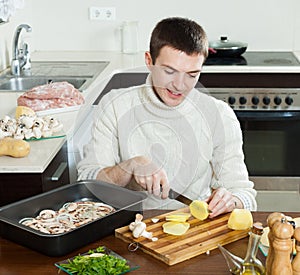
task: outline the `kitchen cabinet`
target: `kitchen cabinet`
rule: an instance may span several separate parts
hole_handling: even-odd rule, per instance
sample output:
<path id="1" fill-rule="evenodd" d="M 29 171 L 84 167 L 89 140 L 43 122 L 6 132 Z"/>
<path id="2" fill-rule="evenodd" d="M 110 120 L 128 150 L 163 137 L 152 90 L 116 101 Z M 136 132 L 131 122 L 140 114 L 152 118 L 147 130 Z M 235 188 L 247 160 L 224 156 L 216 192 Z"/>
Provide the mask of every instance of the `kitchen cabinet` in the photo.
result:
<path id="1" fill-rule="evenodd" d="M 64 144 L 43 173 L 0 173 L 0 206 L 10 203 L 35 195 L 51 190 L 66 184 L 70 184 L 69 173 L 68 161 L 67 146 L 67 141 Z"/>

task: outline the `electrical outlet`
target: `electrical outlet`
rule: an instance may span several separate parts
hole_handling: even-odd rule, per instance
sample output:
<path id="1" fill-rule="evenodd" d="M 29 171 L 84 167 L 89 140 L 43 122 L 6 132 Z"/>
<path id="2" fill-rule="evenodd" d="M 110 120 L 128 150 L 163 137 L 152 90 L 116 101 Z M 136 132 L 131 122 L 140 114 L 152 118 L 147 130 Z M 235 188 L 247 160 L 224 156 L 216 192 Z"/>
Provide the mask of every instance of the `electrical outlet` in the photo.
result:
<path id="1" fill-rule="evenodd" d="M 90 7 L 89 10 L 89 16 L 90 20 L 115 20 L 116 18 L 116 8 L 114 7 Z"/>

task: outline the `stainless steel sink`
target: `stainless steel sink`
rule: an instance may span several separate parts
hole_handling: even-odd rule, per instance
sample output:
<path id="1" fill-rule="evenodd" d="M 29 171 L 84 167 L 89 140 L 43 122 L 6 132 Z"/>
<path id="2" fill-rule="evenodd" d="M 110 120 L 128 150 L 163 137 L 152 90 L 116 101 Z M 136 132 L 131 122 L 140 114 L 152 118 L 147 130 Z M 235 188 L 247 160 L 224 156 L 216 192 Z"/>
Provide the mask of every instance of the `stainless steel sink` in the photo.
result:
<path id="1" fill-rule="evenodd" d="M 54 82 L 58 82 L 65 81 L 71 84 L 76 88 L 80 90 L 83 85 L 88 79 L 88 78 L 77 78 L 65 77 L 67 78 L 61 77 L 16 77 L 6 80 L 0 80 L 0 90 L 7 90 L 18 91 L 29 90 L 34 87 L 41 85 L 48 84 Z"/>
<path id="2" fill-rule="evenodd" d="M 66 61 L 36 61 L 31 63 L 31 70 L 26 72 L 26 75 L 22 75 L 18 77 L 11 75 L 11 74 L 9 69 L 0 74 L 0 92 L 27 91 L 34 87 L 52 82 L 66 81 L 82 92 L 88 88 L 89 86 L 95 79 L 105 68 L 110 63 L 105 61 L 72 61 L 74 62 Z"/>

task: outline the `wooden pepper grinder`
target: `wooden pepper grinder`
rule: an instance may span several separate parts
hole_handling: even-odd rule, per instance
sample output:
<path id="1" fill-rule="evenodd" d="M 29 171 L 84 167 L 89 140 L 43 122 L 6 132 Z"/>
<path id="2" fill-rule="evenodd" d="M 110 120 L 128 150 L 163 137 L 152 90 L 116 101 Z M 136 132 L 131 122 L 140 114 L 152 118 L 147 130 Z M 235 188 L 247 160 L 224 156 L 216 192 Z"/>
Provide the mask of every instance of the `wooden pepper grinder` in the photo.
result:
<path id="1" fill-rule="evenodd" d="M 273 247 L 273 243 L 274 239 L 272 231 L 272 228 L 275 222 L 278 221 L 283 221 L 281 220 L 285 219 L 285 215 L 282 213 L 276 212 L 274 212 L 270 214 L 267 219 L 267 223 L 269 228 L 268 238 L 269 244 L 268 254 L 266 260 L 266 275 L 272 275 L 271 273 L 271 269 L 273 261 L 274 256 Z"/>
<path id="2" fill-rule="evenodd" d="M 271 268 L 271 272 L 268 274 L 277 275 L 293 275 L 292 266 L 291 262 L 290 257 L 293 247 L 292 237 L 294 233 L 293 227 L 290 223 L 277 221 L 272 225 L 273 241 L 273 260 Z"/>
<path id="3" fill-rule="evenodd" d="M 300 227 L 299 227 L 294 230 L 294 237 L 296 241 L 296 255 L 292 262 L 292 265 L 293 275 L 300 275 Z"/>

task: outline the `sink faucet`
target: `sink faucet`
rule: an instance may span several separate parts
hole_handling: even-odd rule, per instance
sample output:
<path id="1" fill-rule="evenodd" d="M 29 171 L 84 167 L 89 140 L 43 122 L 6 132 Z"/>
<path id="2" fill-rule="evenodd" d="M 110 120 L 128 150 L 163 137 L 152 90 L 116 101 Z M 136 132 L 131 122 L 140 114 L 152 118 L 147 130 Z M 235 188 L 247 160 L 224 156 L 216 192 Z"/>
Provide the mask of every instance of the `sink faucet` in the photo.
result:
<path id="1" fill-rule="evenodd" d="M 14 35 L 12 52 L 11 73 L 14 75 L 19 76 L 21 72 L 21 69 L 30 69 L 30 61 L 29 54 L 28 45 L 27 43 L 23 43 L 23 44 L 19 49 L 19 40 L 20 34 L 23 28 L 28 32 L 31 32 L 32 28 L 28 25 L 26 24 L 22 24 L 17 27 L 17 28 Z"/>

